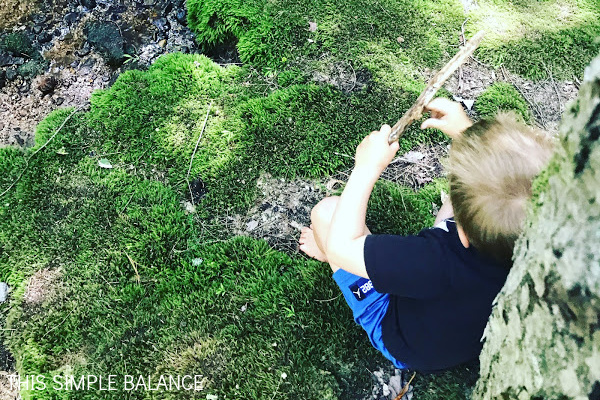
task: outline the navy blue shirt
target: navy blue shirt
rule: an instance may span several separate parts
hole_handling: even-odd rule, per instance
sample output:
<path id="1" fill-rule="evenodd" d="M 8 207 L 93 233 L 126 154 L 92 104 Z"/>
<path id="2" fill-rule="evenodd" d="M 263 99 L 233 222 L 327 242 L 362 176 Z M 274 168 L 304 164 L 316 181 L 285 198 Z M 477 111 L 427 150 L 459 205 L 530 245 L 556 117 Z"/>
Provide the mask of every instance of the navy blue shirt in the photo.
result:
<path id="1" fill-rule="evenodd" d="M 390 294 L 390 304 L 381 325 L 384 345 L 395 358 L 412 368 L 423 371 L 435 371 L 458 365 L 478 357 L 482 347 L 481 338 L 491 312 L 493 300 L 504 284 L 509 270 L 484 256 L 472 247 L 465 248 L 460 241 L 454 220 L 446 220 L 440 227 L 425 229 L 416 236 L 370 235 L 365 239 L 364 256 L 367 272 L 377 292 Z"/>

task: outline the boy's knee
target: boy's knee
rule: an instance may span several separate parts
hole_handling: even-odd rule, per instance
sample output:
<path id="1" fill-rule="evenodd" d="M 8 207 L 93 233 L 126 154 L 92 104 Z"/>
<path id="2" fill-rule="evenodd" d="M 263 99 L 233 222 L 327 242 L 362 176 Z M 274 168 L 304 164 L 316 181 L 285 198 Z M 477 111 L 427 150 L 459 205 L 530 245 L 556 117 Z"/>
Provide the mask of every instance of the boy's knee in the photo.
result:
<path id="1" fill-rule="evenodd" d="M 314 224 L 316 222 L 318 223 L 329 222 L 332 218 L 336 207 L 339 200 L 339 196 L 331 196 L 323 199 L 316 205 L 313 208 L 311 212 L 311 220 Z"/>

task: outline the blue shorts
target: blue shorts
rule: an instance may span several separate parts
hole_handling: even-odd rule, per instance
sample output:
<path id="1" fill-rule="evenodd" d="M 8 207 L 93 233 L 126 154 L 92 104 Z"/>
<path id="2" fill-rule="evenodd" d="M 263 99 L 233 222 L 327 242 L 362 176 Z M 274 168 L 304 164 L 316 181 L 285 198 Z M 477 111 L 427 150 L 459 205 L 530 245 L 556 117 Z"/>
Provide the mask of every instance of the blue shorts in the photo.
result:
<path id="1" fill-rule="evenodd" d="M 370 280 L 352 274 L 340 268 L 333 274 L 333 278 L 341 290 L 346 301 L 352 310 L 354 319 L 366 332 L 372 345 L 394 364 L 395 368 L 406 369 L 407 366 L 393 357 L 383 344 L 381 323 L 386 313 L 389 302 L 389 294 L 383 294 L 376 291 L 373 286 Z"/>

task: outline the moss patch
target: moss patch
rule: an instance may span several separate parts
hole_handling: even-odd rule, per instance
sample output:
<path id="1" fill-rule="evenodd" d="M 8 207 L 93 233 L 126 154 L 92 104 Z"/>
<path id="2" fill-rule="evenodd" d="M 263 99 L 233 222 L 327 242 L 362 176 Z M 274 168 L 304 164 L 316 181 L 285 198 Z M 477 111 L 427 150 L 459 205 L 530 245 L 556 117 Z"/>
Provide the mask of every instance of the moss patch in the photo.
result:
<path id="1" fill-rule="evenodd" d="M 73 109 L 54 111 L 38 126 L 35 146 L 24 153 L 10 148 L 0 149 L 0 189 L 4 190 L 23 172 L 17 184 L 3 196 L 0 206 L 0 278 L 13 287 L 10 303 L 2 305 L 7 329 L 3 338 L 17 359 L 17 369 L 23 375 L 44 374 L 49 384 L 53 375 L 109 374 L 154 376 L 183 373 L 200 375 L 204 394 L 244 398 L 269 398 L 273 395 L 311 399 L 362 397 L 370 392 L 370 375 L 364 372 L 385 361 L 370 345 L 361 329 L 355 325 L 325 265 L 272 250 L 264 241 L 233 237 L 221 231 L 222 242 L 200 243 L 205 224 L 253 202 L 257 176 L 262 170 L 280 176 L 321 176 L 349 165 L 342 152 L 351 152 L 368 128 L 375 129 L 381 111 L 395 107 L 366 92 L 349 95 L 327 85 L 302 84 L 274 90 L 264 95 L 252 79 L 245 87 L 247 69 L 234 67 L 222 68 L 202 56 L 176 54 L 160 58 L 147 72 L 132 71 L 122 74 L 112 88 L 94 94 L 90 111 L 73 113 Z M 407 202 L 415 205 L 409 210 L 391 210 L 412 213 L 411 222 L 395 228 L 407 233 L 427 225 L 436 188 L 431 187 Z M 188 180 L 202 178 L 208 194 L 196 202 L 196 213 L 188 213 L 183 205 L 190 200 Z M 44 390 L 21 390 L 24 397 L 38 399 L 58 398 L 68 393 L 50 385 Z M 43 274 L 60 277 L 39 281 L 40 293 L 35 302 L 28 301 L 27 286 L 31 277 Z M 98 398 L 95 390 L 68 392 L 69 398 Z M 187 398 L 198 394 L 181 390 L 164 393 L 164 398 Z M 150 391 L 128 391 L 131 398 L 148 398 Z M 373 212 L 385 216 L 384 203 L 374 201 Z M 404 189 L 386 188 L 393 197 L 410 194 Z M 103 398 L 122 398 L 124 391 L 114 391 Z M 383 223 L 390 229 L 403 217 Z"/>
<path id="2" fill-rule="evenodd" d="M 555 78 L 571 80 L 574 76 L 581 76 L 584 68 L 600 50 L 600 43 L 597 39 L 600 35 L 600 9 L 596 0 L 515 1 L 509 2 L 498 0 L 482 0 L 470 16 L 472 23 L 467 25 L 467 30 L 473 33 L 480 29 L 486 29 L 486 38 L 477 53 L 482 60 L 496 66 L 504 65 L 510 70 L 530 79 L 545 79 L 551 73 Z"/>
<path id="3" fill-rule="evenodd" d="M 475 109 L 478 113 L 480 117 L 494 117 L 499 111 L 513 111 L 526 122 L 531 121 L 531 115 L 526 101 L 520 93 L 511 84 L 504 82 L 497 82 L 486 89 L 476 100 L 475 105 Z"/>

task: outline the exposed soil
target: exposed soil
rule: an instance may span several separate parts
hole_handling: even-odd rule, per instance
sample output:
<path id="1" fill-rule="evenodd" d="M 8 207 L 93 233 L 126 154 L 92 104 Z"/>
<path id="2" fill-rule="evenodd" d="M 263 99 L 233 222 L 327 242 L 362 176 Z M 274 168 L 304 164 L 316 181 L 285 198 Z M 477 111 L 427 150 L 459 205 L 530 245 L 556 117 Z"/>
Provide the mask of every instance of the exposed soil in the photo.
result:
<path id="1" fill-rule="evenodd" d="M 27 287 L 23 296 L 23 301 L 29 307 L 38 305 L 53 295 L 54 291 L 53 284 L 60 278 L 61 272 L 59 269 L 48 269 L 46 268 L 35 272 L 30 278 Z"/>
<path id="2" fill-rule="evenodd" d="M 316 181 L 300 180 L 287 181 L 281 178 L 274 178 L 266 174 L 258 179 L 257 184 L 259 195 L 255 203 L 245 214 L 229 216 L 223 223 L 234 235 L 241 235 L 267 240 L 272 247 L 290 253 L 297 253 L 297 241 L 299 237 L 299 231 L 301 227 L 310 224 L 310 211 L 317 202 L 327 195 L 327 191 L 322 184 Z"/>
<path id="3" fill-rule="evenodd" d="M 512 84 L 528 102 L 535 124 L 549 133 L 556 134 L 566 104 L 577 96 L 579 86 L 577 82 L 571 81 L 557 81 L 552 78 L 550 70 L 546 80 L 534 82 L 520 77 L 507 71 L 503 68 L 495 69 L 472 59 L 464 65 L 446 83 L 445 88 L 458 98 L 475 100 L 486 88 L 498 81 Z M 476 107 L 470 115 L 476 117 Z M 426 71 L 425 76 L 431 75 L 431 71 Z"/>
<path id="4" fill-rule="evenodd" d="M 44 72 L 34 76 L 21 72 L 23 64 L 32 61 L 24 55 L 0 49 L 0 135 L 0 145 L 32 146 L 35 127 L 44 117 L 56 108 L 71 106 L 86 106 L 94 90 L 108 87 L 123 71 L 133 68 L 146 68 L 161 54 L 177 51 L 186 52 L 199 52 L 192 33 L 185 27 L 186 11 L 182 0 L 44 0 L 30 3 L 25 14 L 18 23 L 4 24 L 5 33 L 17 33 L 29 39 L 35 52 L 41 55 L 39 60 Z M 0 16 L 14 11 L 8 2 L 0 5 Z"/>

